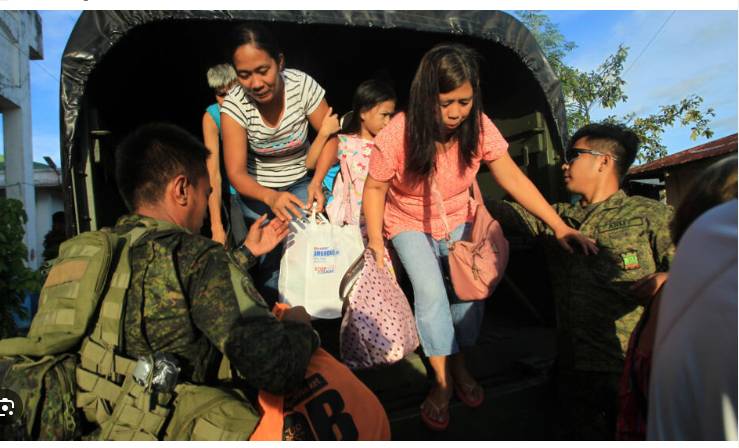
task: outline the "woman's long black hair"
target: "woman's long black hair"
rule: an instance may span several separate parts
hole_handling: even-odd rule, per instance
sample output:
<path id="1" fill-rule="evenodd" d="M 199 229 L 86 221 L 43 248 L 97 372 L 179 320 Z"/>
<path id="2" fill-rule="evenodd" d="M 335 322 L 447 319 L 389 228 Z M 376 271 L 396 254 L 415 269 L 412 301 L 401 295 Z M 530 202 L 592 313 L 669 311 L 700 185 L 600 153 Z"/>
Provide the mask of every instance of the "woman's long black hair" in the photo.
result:
<path id="1" fill-rule="evenodd" d="M 436 142 L 442 141 L 443 124 L 440 113 L 439 95 L 454 90 L 469 80 L 473 90 L 472 108 L 468 117 L 455 131 L 461 154 L 460 169 L 471 166 L 473 156 L 477 152 L 480 131 L 481 97 L 478 56 L 474 50 L 459 44 L 448 43 L 435 46 L 423 56 L 411 85 L 407 113 L 405 134 L 406 144 L 406 173 L 412 181 L 417 182 L 426 179 L 433 171 L 437 152 Z"/>
<path id="2" fill-rule="evenodd" d="M 354 94 L 352 102 L 352 111 L 347 117 L 347 122 L 342 127 L 342 131 L 349 134 L 355 134 L 360 132 L 361 128 L 361 113 L 373 108 L 378 104 L 387 101 L 396 100 L 396 94 L 394 88 L 387 82 L 377 79 L 369 79 L 359 84 Z"/>

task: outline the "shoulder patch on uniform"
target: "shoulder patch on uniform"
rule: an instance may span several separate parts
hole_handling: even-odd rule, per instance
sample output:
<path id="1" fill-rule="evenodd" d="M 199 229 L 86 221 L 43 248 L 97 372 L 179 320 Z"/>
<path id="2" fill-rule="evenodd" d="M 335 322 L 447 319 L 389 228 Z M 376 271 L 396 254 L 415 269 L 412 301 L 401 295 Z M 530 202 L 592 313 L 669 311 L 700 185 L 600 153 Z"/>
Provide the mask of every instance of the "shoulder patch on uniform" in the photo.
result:
<path id="1" fill-rule="evenodd" d="M 599 225 L 597 228 L 598 232 L 601 233 L 632 227 L 636 227 L 640 226 L 644 224 L 644 219 L 641 217 L 635 217 L 633 218 L 625 219 L 613 221 Z"/>
<path id="2" fill-rule="evenodd" d="M 623 261 L 625 270 L 632 270 L 640 268 L 640 263 L 638 257 L 638 253 L 635 251 L 630 251 L 625 253 L 621 254 L 621 257 Z"/>

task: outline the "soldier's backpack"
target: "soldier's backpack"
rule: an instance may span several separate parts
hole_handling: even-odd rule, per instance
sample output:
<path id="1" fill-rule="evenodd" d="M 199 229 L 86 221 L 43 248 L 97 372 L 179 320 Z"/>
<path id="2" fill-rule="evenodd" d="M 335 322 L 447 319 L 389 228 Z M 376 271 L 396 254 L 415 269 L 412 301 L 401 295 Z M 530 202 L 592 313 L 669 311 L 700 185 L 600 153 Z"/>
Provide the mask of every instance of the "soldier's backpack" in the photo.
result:
<path id="1" fill-rule="evenodd" d="M 83 233 L 65 242 L 60 246 L 58 258 L 54 261 L 40 295 L 38 312 L 34 317 L 27 336 L 0 340 L 0 386 L 10 389 L 17 393 L 23 402 L 24 413 L 13 428 L 5 427 L 7 437 L 46 440 L 70 440 L 79 436 L 80 422 L 79 415 L 75 407 L 75 377 L 74 372 L 77 361 L 76 351 L 95 314 L 101 298 L 107 285 L 111 264 L 125 239 L 107 230 Z"/>
<path id="2" fill-rule="evenodd" d="M 125 294 L 131 277 L 128 250 L 149 233 L 165 234 L 182 229 L 161 222 L 156 225 L 137 226 L 128 233 L 119 235 L 106 229 L 82 234 L 62 244 L 40 295 L 39 308 L 26 337 L 0 340 L 0 387 L 9 388 L 18 394 L 23 402 L 24 414 L 14 424 L 3 428 L 2 439 L 71 440 L 80 438 L 85 420 L 99 429 L 93 436 L 106 440 L 246 440 L 258 422 L 258 414 L 239 391 L 178 383 L 174 393 L 153 395 L 151 384 L 140 385 L 131 376 L 136 361 L 120 355 L 121 325 Z"/>

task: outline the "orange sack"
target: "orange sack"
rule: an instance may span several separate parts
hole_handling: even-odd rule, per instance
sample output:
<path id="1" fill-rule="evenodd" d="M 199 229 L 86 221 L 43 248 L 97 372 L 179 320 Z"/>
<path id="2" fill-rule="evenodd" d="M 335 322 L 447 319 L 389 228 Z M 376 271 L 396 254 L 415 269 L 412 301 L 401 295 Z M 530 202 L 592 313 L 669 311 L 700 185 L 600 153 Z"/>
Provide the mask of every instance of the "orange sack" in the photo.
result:
<path id="1" fill-rule="evenodd" d="M 282 396 L 260 391 L 258 398 L 262 413 L 262 418 L 249 440 L 256 441 L 303 440 L 390 440 L 390 430 L 388 418 L 383 407 L 375 395 L 347 367 L 320 347 L 312 357 L 307 368 L 303 385 L 291 394 Z M 288 306 L 284 304 L 276 304 L 273 311 L 279 319 Z"/>

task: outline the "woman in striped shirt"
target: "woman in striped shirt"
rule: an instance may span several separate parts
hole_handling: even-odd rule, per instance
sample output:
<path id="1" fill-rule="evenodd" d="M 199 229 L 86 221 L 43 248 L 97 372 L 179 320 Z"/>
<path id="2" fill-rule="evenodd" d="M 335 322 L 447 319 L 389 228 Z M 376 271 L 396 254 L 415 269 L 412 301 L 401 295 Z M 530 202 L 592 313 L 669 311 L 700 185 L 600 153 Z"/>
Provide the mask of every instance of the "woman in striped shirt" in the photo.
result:
<path id="1" fill-rule="evenodd" d="M 309 208 L 315 200 L 321 210 L 324 202 L 321 183 L 336 153 L 336 139 L 331 135 L 339 130 L 338 121 L 324 98 L 325 91 L 316 81 L 302 71 L 284 68 L 284 57 L 275 40 L 261 25 L 238 24 L 233 31 L 232 57 L 239 84 L 230 90 L 221 108 L 222 133 L 224 150 L 224 163 L 229 180 L 240 196 L 242 209 L 248 225 L 266 213 L 285 221 L 302 215 L 301 209 Z M 263 296 L 269 301 L 276 301 L 279 264 L 281 252 L 279 247 L 261 259 L 256 282 Z M 306 161 L 307 153 L 319 154 L 313 178 L 308 175 Z M 307 138 L 309 124 L 319 133 L 311 146 Z"/>

